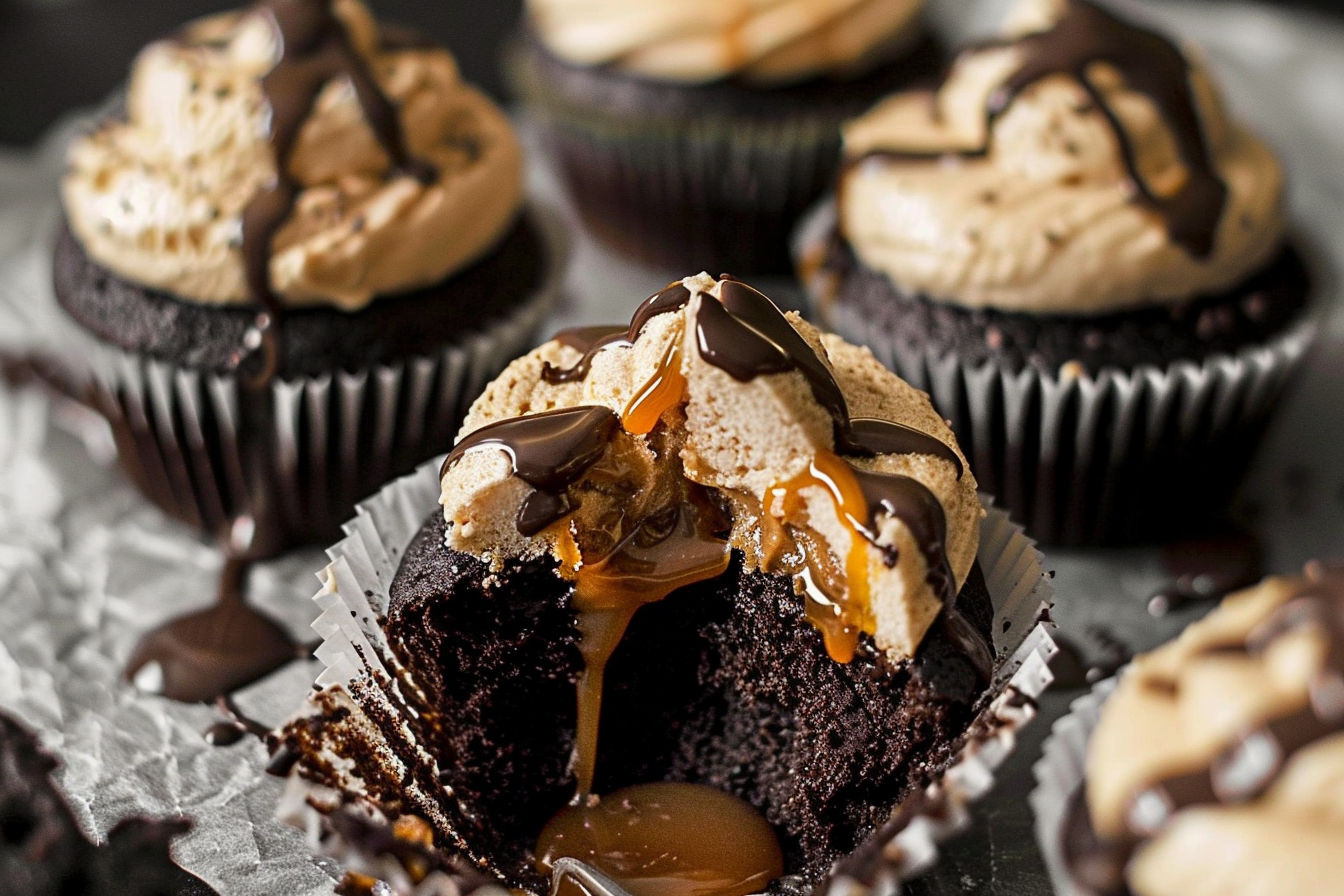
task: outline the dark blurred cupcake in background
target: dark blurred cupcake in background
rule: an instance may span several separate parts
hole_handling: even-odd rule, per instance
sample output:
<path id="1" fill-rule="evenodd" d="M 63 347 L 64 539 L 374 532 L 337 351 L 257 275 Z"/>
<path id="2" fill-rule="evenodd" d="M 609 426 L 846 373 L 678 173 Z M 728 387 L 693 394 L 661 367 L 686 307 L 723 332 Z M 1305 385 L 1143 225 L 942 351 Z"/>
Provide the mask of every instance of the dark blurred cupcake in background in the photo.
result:
<path id="1" fill-rule="evenodd" d="M 672 269 L 729 269 L 742 275 L 788 271 L 787 237 L 795 221 L 830 183 L 840 153 L 839 125 L 890 91 L 935 74 L 941 60 L 922 23 L 922 0 L 766 0 L 748 5 L 699 0 L 655 0 L 646 3 L 528 0 L 522 32 L 508 67 L 513 84 L 540 127 L 543 143 L 584 223 L 600 240 L 646 263 Z"/>
<path id="2" fill-rule="evenodd" d="M 951 420 L 983 482 L 1044 542 L 1077 544 L 1151 540 L 1199 529 L 1217 516 L 1234 494 L 1282 386 L 1309 344 L 1308 273 L 1285 233 L 1284 172 L 1271 149 L 1227 115 L 1206 71 L 1166 38 L 1088 2 L 1029 1 L 1017 4 L 1001 37 L 964 50 L 936 91 L 898 93 L 848 125 L 837 197 L 810 216 L 795 244 L 801 274 L 824 321 L 924 389 Z"/>
<path id="3" fill-rule="evenodd" d="M 62 190 L 66 220 L 55 254 L 55 295 L 73 322 L 71 372 L 89 377 L 85 394 L 110 420 L 123 464 L 150 499 L 209 535 L 233 534 L 237 552 L 257 557 L 334 534 L 359 497 L 450 444 L 463 412 L 484 383 L 527 346 L 549 305 L 547 249 L 534 215 L 523 211 L 521 150 L 509 121 L 484 95 L 461 81 L 452 55 L 419 39 L 381 28 L 357 0 L 275 0 L 199 21 L 141 51 L 130 76 L 123 115 L 103 123 L 73 144 Z"/>

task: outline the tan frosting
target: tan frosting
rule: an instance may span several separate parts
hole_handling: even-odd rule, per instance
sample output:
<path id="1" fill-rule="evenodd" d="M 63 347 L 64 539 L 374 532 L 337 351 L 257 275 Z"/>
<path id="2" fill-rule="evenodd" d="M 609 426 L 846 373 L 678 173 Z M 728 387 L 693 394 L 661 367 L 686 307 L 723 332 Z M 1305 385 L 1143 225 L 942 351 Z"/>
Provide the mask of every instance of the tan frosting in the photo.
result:
<path id="1" fill-rule="evenodd" d="M 682 281 L 694 295 L 687 308 L 651 318 L 633 345 L 607 348 L 595 354 L 589 374 L 581 381 L 551 385 L 540 379 L 544 363 L 568 368 L 581 357 L 575 349 L 553 340 L 514 362 L 484 392 L 468 413 L 461 435 L 500 419 L 578 405 L 603 405 L 620 413 L 652 377 L 671 344 L 681 346 L 681 370 L 687 381 L 682 459 L 687 477 L 704 486 L 751 495 L 758 507 L 768 488 L 803 471 L 819 451 L 833 448 L 833 420 L 814 398 L 802 375 L 792 370 L 741 382 L 701 359 L 690 328 L 700 301 L 714 301 L 720 287 L 706 274 Z M 557 551 L 553 528 L 529 539 L 519 534 L 514 520 L 529 487 L 511 475 L 511 463 L 502 449 L 471 450 L 447 470 L 441 483 L 449 546 L 485 555 L 494 560 Z M 898 520 L 882 514 L 877 525 L 878 544 L 896 546 L 900 561 L 887 568 L 880 551 L 868 544 L 867 552 L 877 643 L 895 657 L 910 657 L 942 605 L 928 584 L 926 560 L 909 530 Z M 868 351 L 821 333 L 793 314 L 789 322 L 826 359 L 848 402 L 851 415 L 889 419 L 919 429 L 956 448 L 951 431 L 930 405 L 927 397 L 882 367 Z M 912 476 L 940 500 L 948 521 L 947 551 L 958 586 L 964 581 L 976 554 L 981 513 L 974 477 L 967 471 L 959 481 L 950 462 L 928 455 L 904 454 L 855 461 L 859 467 Z M 819 487 L 803 491 L 810 523 L 837 557 L 845 557 L 855 535 Z M 749 567 L 759 563 L 760 529 L 757 517 L 737 512 L 731 542 L 745 552 Z"/>
<path id="2" fill-rule="evenodd" d="M 1208 767 L 1214 756 L 1268 719 L 1281 718 L 1307 705 L 1309 681 L 1326 660 L 1326 636 L 1316 628 L 1304 627 L 1276 637 L 1263 652 L 1217 651 L 1218 645 L 1241 644 L 1282 605 L 1299 593 L 1303 579 L 1283 576 L 1229 597 L 1218 610 L 1188 628 L 1179 639 L 1135 660 L 1108 701 L 1090 743 L 1087 761 L 1087 797 L 1094 825 L 1105 837 L 1122 837 L 1127 803 L 1137 792 L 1162 779 Z M 1293 754 L 1265 794 L 1243 804 L 1199 806 L 1178 811 L 1167 826 L 1139 849 L 1127 872 L 1132 890 L 1140 896 L 1190 896 L 1242 894 L 1300 894 L 1324 892 L 1323 882 L 1340 880 L 1344 866 L 1344 734 L 1321 739 Z"/>
<path id="3" fill-rule="evenodd" d="M 481 256 L 507 231 L 522 202 L 521 153 L 508 120 L 485 96 L 461 81 L 453 57 L 437 48 L 378 50 L 378 28 L 358 0 L 338 0 L 336 7 L 382 88 L 400 112 L 410 153 L 433 164 L 438 176 L 426 185 L 408 175 L 389 176 L 389 161 L 365 120 L 351 85 L 340 78 L 327 84 L 301 131 L 289 170 L 302 188 L 291 216 L 275 238 L 270 268 L 272 288 L 290 305 L 329 304 L 356 310 L 375 296 L 407 291 L 439 280 Z M 125 120 L 110 121 L 72 145 L 62 198 L 72 228 L 91 257 L 128 279 L 206 303 L 248 302 L 241 245 L 241 213 L 256 192 L 273 177 L 275 162 L 267 131 L 268 110 L 259 83 L 278 57 L 273 29 L 261 13 L 231 13 L 199 21 L 175 38 L 150 44 L 137 57 L 128 85 Z"/>
<path id="4" fill-rule="evenodd" d="M 652 0 L 643 3 L 618 0 L 527 0 L 528 11 L 543 42 L 560 57 L 581 65 L 611 65 L 623 71 L 661 80 L 693 83 L 706 82 L 735 76 L 762 83 L 790 82 L 819 75 L 861 71 L 919 37 L 922 0 Z"/>
<path id="5" fill-rule="evenodd" d="M 1283 176 L 1278 160 L 1262 141 L 1229 118 L 1201 65 L 1191 66 L 1198 109 L 1216 167 L 1230 191 L 1211 255 L 1199 259 L 1169 238 L 1163 219 L 1135 200 L 1113 131 L 1075 78 L 1052 76 L 1026 90 L 995 123 L 985 158 L 959 158 L 950 154 L 984 146 L 986 103 L 1016 66 L 1020 51 L 1010 47 L 964 52 L 938 93 L 919 92 L 894 95 L 844 129 L 845 154 L 853 160 L 874 152 L 950 153 L 940 160 L 906 160 L 873 155 L 848 169 L 840 184 L 841 227 L 849 243 L 865 265 L 887 275 L 901 290 L 967 306 L 1042 313 L 1098 313 L 1154 302 L 1175 302 L 1230 287 L 1266 261 L 1279 245 L 1283 229 Z M 1170 130 L 1148 98 L 1126 87 L 1113 67 L 1097 63 L 1089 73 L 1136 148 L 1138 168 L 1160 195 L 1176 190 L 1186 178 Z M 1016 35 L 1044 31 L 1057 16 L 1060 3 L 1022 0 L 1006 33 Z"/>

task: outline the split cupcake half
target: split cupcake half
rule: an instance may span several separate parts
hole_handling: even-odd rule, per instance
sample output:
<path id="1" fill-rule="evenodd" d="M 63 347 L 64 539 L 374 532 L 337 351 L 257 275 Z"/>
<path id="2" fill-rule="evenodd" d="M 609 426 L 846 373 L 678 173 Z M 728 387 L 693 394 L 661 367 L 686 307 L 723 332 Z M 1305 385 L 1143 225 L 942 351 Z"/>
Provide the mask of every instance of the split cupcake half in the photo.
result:
<path id="1" fill-rule="evenodd" d="M 1090 544 L 1157 540 L 1206 528 L 1230 500 L 1285 383 L 1310 342 L 1309 273 L 1287 229 L 1283 169 L 1265 142 L 1228 114 L 1201 60 L 1158 33 L 1086 0 L 1024 0 L 1016 5 L 1001 35 L 966 48 L 935 90 L 895 94 L 845 127 L 845 160 L 834 200 L 819 210 L 799 238 L 800 269 L 826 322 L 931 394 L 935 405 L 951 419 L 981 479 L 1045 542 Z"/>
<path id="2" fill-rule="evenodd" d="M 628 326 L 568 331 L 514 362 L 479 398 L 445 464 L 389 486 L 355 521 L 324 577 L 321 655 L 328 667 L 305 709 L 280 731 L 276 764 L 314 815 L 356 808 L 380 819 L 419 816 L 433 829 L 433 843 L 514 887 L 541 893 L 577 859 L 637 894 L 654 879 L 718 871 L 745 887 L 714 892 L 808 889 L 837 881 L 888 881 L 926 851 L 870 849 L 874 835 L 928 837 L 933 826 L 912 826 L 892 813 L 914 796 L 943 801 L 945 823 L 986 780 L 1046 679 L 1040 560 L 1000 511 L 986 514 L 952 434 L 923 397 L 867 353 L 782 312 L 745 282 L 698 275 L 672 284 L 640 306 Z M 669 836 L 683 862 L 672 869 L 625 860 Z M 677 828 L 613 848 L 612 830 L 643 831 L 662 814 Z M 742 820 L 721 835 L 742 845 L 725 856 L 711 819 L 730 809 Z M 735 864 L 749 852 L 763 859 L 747 873 Z M 947 775 L 968 764 L 985 774 Z"/>

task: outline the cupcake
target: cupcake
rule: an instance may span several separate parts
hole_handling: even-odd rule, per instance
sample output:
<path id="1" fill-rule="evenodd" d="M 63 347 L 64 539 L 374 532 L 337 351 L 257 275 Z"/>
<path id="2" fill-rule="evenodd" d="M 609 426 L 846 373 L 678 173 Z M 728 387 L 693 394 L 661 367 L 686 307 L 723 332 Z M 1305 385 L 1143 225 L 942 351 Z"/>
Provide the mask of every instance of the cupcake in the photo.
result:
<path id="1" fill-rule="evenodd" d="M 640 4 L 529 0 L 521 35 L 509 62 L 509 73 L 585 226 L 601 241 L 651 265 L 677 270 L 705 266 L 754 274 L 788 271 L 787 236 L 798 217 L 826 189 L 839 157 L 839 126 L 883 95 L 922 76 L 932 77 L 942 62 L 921 21 L 922 0 L 774 0 L 742 6 L 672 0 Z"/>
<path id="2" fill-rule="evenodd" d="M 1155 896 L 1163 894 L 1312 894 L 1332 891 L 1344 867 L 1338 846 L 1344 833 L 1343 753 L 1344 633 L 1344 567 L 1310 564 L 1302 576 L 1272 578 L 1227 598 L 1220 608 L 1185 631 L 1178 640 L 1135 660 L 1115 685 L 1081 706 L 1053 736 L 1037 774 L 1041 783 L 1033 797 L 1038 813 L 1038 830 L 1060 894 Z"/>
<path id="3" fill-rule="evenodd" d="M 451 54 L 403 32 L 381 28 L 357 0 L 277 0 L 195 22 L 141 52 L 131 72 L 122 113 L 74 141 L 62 190 L 65 219 L 53 259 L 55 295 L 70 320 L 70 367 L 89 376 L 85 395 L 111 422 L 122 462 L 144 493 L 170 513 L 211 536 L 234 532 L 239 552 L 258 557 L 333 535 L 358 498 L 449 444 L 471 396 L 529 342 L 547 306 L 545 248 L 534 216 L 524 212 L 519 142 L 500 109 L 460 79 Z"/>
<path id="4" fill-rule="evenodd" d="M 1024 1 L 1015 7 L 1004 36 L 966 49 L 934 91 L 896 94 L 845 127 L 845 160 L 834 201 L 819 209 L 799 235 L 798 264 L 825 321 L 846 337 L 871 346 L 881 360 L 932 395 L 935 406 L 951 419 L 981 479 L 1043 540 L 1062 544 L 1150 540 L 1199 529 L 1225 505 L 1250 458 L 1276 397 L 1307 343 L 1308 276 L 1299 254 L 1285 238 L 1282 169 L 1268 146 L 1227 115 L 1202 65 L 1165 38 L 1090 3 Z"/>
<path id="5" fill-rule="evenodd" d="M 280 731 L 274 767 L 319 814 L 355 806 L 390 821 L 412 814 L 430 825 L 435 845 L 525 892 L 545 893 L 551 876 L 646 893 L 653 879 L 714 881 L 705 893 L 740 894 L 895 881 L 924 849 L 885 849 L 898 836 L 929 837 L 934 827 L 893 821 L 893 808 L 921 794 L 947 820 L 989 779 L 1046 680 L 1040 560 L 999 511 L 986 516 L 964 456 L 926 399 L 859 349 L 780 311 L 742 281 L 700 275 L 675 282 L 642 304 L 628 326 L 568 331 L 514 362 L 477 400 L 447 461 L 391 486 L 354 519 L 323 579 L 320 656 L 328 666 L 305 708 Z M 960 763 L 965 773 L 944 785 L 945 770 Z"/>

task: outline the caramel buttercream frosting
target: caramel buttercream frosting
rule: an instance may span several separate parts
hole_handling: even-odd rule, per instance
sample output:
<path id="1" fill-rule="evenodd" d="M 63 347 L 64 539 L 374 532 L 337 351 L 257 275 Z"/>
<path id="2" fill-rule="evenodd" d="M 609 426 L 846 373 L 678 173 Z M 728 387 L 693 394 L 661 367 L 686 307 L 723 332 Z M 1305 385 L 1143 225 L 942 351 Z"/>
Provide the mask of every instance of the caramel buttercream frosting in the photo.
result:
<path id="1" fill-rule="evenodd" d="M 511 226 L 523 199 L 519 143 L 506 117 L 484 95 L 464 83 L 449 52 L 387 33 L 357 0 L 311 3 L 275 0 L 241 11 L 203 19 L 142 50 L 131 72 L 124 117 L 109 121 L 72 145 L 62 196 L 71 227 L 90 257 L 129 280 L 203 303 L 326 304 L 353 311 L 377 296 L 408 291 L 439 281 L 486 253 Z M 265 268 L 263 275 L 249 274 L 249 262 Z M 286 46 L 295 38 L 313 46 Z"/>
<path id="2" fill-rule="evenodd" d="M 541 40 L 556 56 L 584 66 L 607 66 L 626 73 L 665 81 L 700 83 L 732 78 L 765 84 L 788 83 L 818 76 L 859 73 L 894 55 L 919 37 L 923 0 L 711 0 L 657 0 L 638 4 L 613 0 L 528 0 L 528 14 Z"/>
<path id="3" fill-rule="evenodd" d="M 1166 39 L 1084 0 L 1021 0 L 1006 25 L 1005 36 L 966 49 L 936 90 L 896 94 L 845 128 L 846 167 L 839 186 L 839 215 L 842 234 L 865 265 L 884 274 L 902 291 L 964 306 L 1049 314 L 1094 314 L 1166 302 L 1175 303 L 1228 289 L 1263 265 L 1280 246 L 1283 230 L 1283 172 L 1267 145 L 1228 116 L 1203 66 Z"/>
<path id="4" fill-rule="evenodd" d="M 1090 744 L 1087 762 L 1087 800 L 1093 827 L 1125 865 L 1125 886 L 1140 896 L 1261 893 L 1294 894 L 1326 892 L 1344 873 L 1344 706 L 1344 566 L 1310 565 L 1303 576 L 1273 578 L 1228 598 L 1219 609 L 1185 631 L 1178 640 L 1134 661 L 1105 707 Z"/>
<path id="5" fill-rule="evenodd" d="M 442 493 L 448 546 L 500 563 L 549 554 L 576 584 L 576 604 L 607 610 L 660 598 L 680 585 L 723 573 L 731 550 L 741 551 L 747 567 L 792 576 L 834 659 L 848 661 L 864 633 L 894 660 L 912 657 L 935 618 L 952 616 L 950 605 L 974 562 L 982 513 L 974 482 L 951 432 L 924 395 L 882 367 L 867 350 L 820 332 L 744 283 L 701 274 L 672 284 L 642 304 L 629 326 L 568 331 L 511 364 L 474 405 L 442 473 Z M 967 637 L 968 650 L 985 650 L 980 637 Z"/>

